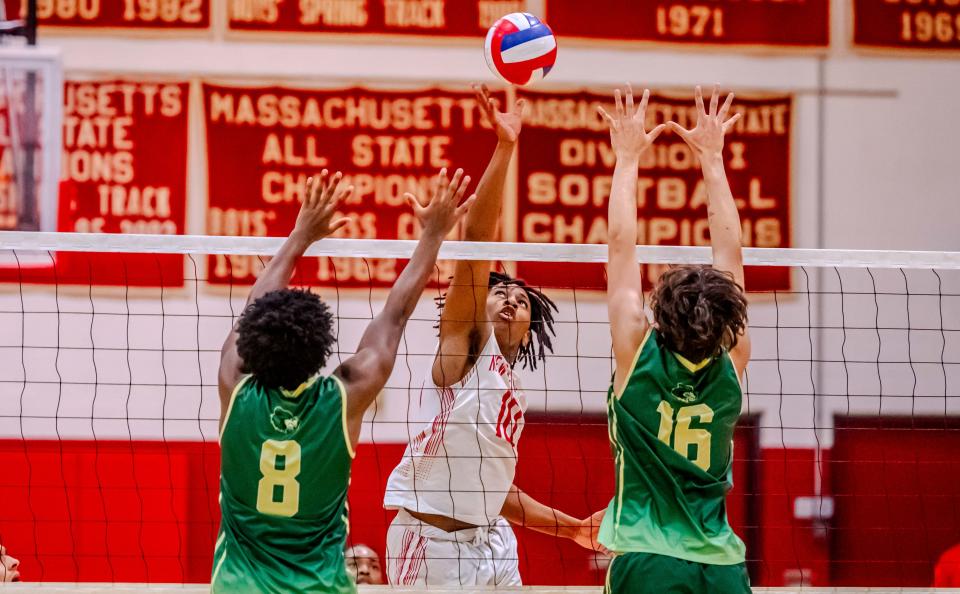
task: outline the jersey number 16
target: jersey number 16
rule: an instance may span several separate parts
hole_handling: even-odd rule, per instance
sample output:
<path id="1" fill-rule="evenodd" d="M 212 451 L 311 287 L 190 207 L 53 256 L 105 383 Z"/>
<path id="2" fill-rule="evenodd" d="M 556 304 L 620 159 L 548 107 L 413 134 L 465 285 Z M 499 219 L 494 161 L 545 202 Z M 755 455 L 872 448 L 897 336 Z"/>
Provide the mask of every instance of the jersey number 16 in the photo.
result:
<path id="1" fill-rule="evenodd" d="M 710 407 L 703 403 L 690 406 L 680 407 L 675 416 L 673 407 L 666 401 L 662 401 L 657 409 L 661 416 L 658 439 L 668 446 L 672 446 L 674 450 L 705 471 L 709 470 L 711 460 L 710 456 L 711 434 L 706 428 L 690 428 L 691 420 L 697 417 L 700 423 L 709 424 L 713 421 L 714 412 Z M 695 458 L 690 458 L 689 449 L 691 445 L 697 446 Z"/>

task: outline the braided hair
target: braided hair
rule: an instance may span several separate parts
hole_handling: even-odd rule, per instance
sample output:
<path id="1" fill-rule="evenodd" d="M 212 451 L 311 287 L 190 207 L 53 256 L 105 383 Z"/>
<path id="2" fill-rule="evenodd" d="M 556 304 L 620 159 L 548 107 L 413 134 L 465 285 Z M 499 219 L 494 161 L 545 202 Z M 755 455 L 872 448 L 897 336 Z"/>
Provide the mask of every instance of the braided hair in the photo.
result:
<path id="1" fill-rule="evenodd" d="M 506 274 L 491 270 L 488 280 L 488 290 L 499 284 L 521 287 L 525 292 L 530 302 L 530 315 L 531 319 L 529 331 L 534 339 L 525 344 L 521 344 L 517 356 L 517 361 L 522 363 L 523 367 L 530 370 L 536 370 L 538 360 L 545 360 L 546 350 L 553 352 L 552 339 L 555 335 L 554 324 L 554 312 L 558 311 L 556 304 L 539 289 L 529 286 L 524 280 L 511 277 Z M 435 299 L 439 309 L 443 308 L 446 296 L 445 294 Z"/>

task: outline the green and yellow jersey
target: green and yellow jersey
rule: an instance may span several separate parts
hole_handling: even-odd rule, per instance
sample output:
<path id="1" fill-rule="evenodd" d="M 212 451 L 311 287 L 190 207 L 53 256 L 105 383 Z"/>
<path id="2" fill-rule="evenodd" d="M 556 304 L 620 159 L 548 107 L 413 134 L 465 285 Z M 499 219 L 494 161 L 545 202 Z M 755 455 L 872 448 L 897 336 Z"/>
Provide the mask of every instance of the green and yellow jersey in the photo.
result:
<path id="1" fill-rule="evenodd" d="M 651 328 L 643 340 L 625 383 L 618 392 L 612 385 L 607 396 L 609 435 L 615 460 L 616 490 L 602 522 L 599 539 L 604 546 L 617 553 L 637 552 L 658 554 L 705 564 L 728 565 L 744 563 L 746 547 L 728 524 L 725 498 L 732 485 L 732 466 L 734 430 L 741 410 L 742 392 L 737 372 L 728 352 L 696 364 L 665 348 L 656 330 Z"/>
<path id="2" fill-rule="evenodd" d="M 220 489 L 221 525 L 214 553 L 211 591 L 228 593 L 305 592 L 351 593 L 357 590 L 346 569 L 343 552 L 348 529 L 347 494 L 353 453 L 346 426 L 346 393 L 338 378 L 316 376 L 293 391 L 266 388 L 249 375 L 236 386 L 221 431 L 221 472 Z"/>

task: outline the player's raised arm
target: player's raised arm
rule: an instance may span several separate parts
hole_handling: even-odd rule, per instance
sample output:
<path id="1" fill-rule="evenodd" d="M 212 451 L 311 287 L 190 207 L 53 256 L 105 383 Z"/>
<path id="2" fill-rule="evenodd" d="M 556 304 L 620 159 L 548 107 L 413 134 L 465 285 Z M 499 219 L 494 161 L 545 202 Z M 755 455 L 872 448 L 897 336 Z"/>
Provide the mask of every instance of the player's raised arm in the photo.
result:
<path id="1" fill-rule="evenodd" d="M 598 108 L 610 128 L 612 147 L 617 157 L 608 209 L 608 310 L 616 367 L 615 387 L 622 386 L 630 370 L 634 357 L 649 326 L 649 322 L 644 314 L 640 268 L 636 258 L 636 244 L 638 235 L 637 178 L 640 158 L 664 129 L 664 125 L 655 126 L 649 133 L 645 131 L 644 122 L 650 91 L 645 89 L 639 106 L 635 107 L 631 88 L 628 84 L 623 98 L 618 88 L 615 93 L 616 110 L 614 115 L 610 115 L 602 107 Z"/>
<path id="2" fill-rule="evenodd" d="M 446 297 L 440 321 L 440 347 L 432 371 L 434 383 L 438 386 L 449 386 L 459 381 L 470 367 L 492 330 L 491 322 L 486 319 L 486 305 L 491 264 L 488 260 L 476 261 L 458 261 Z M 522 125 L 523 100 L 518 100 L 511 111 L 501 113 L 497 101 L 491 97 L 485 85 L 479 88 L 474 87 L 482 116 L 495 128 L 498 141 L 492 157 L 477 187 L 477 200 L 466 217 L 464 225 L 464 241 L 492 241 L 496 239 L 507 173 Z"/>
<path id="3" fill-rule="evenodd" d="M 411 194 L 405 195 L 424 229 L 413 255 L 393 286 L 383 309 L 371 322 L 362 336 L 355 355 L 342 363 L 334 372 L 344 383 L 347 393 L 347 420 L 352 444 L 358 440 L 363 415 L 385 384 L 394 367 L 398 346 L 405 326 L 416 305 L 435 266 L 438 252 L 445 237 L 476 200 L 475 196 L 462 200 L 471 179 L 458 169 L 450 181 L 445 169 L 440 172 L 433 197 L 425 204 Z"/>
<path id="4" fill-rule="evenodd" d="M 715 85 L 708 112 L 704 106 L 701 87 L 697 86 L 695 92 L 697 111 L 696 126 L 690 131 L 671 121 L 668 125 L 693 149 L 700 163 L 708 195 L 708 215 L 714 268 L 730 273 L 737 284 L 744 288 L 744 276 L 741 235 L 742 231 L 738 210 L 725 173 L 723 156 L 724 138 L 740 117 L 739 113 L 728 117 L 734 94 L 729 92 L 723 105 L 719 107 L 719 88 Z M 750 354 L 750 342 L 748 333 L 746 327 L 730 353 L 738 372 L 741 376 L 749 360 Z"/>
<path id="5" fill-rule="evenodd" d="M 343 175 L 339 171 L 330 176 L 327 170 L 323 170 L 319 176 L 308 180 L 299 214 L 293 230 L 276 254 L 261 273 L 250 292 L 246 304 L 248 306 L 267 293 L 287 287 L 297 261 L 313 243 L 332 234 L 349 222 L 348 218 L 334 217 L 339 203 L 353 192 L 353 186 L 343 188 L 339 185 Z M 222 348 L 218 379 L 221 408 L 221 424 L 235 386 L 242 376 L 242 361 L 237 352 L 237 330 L 232 328 Z"/>

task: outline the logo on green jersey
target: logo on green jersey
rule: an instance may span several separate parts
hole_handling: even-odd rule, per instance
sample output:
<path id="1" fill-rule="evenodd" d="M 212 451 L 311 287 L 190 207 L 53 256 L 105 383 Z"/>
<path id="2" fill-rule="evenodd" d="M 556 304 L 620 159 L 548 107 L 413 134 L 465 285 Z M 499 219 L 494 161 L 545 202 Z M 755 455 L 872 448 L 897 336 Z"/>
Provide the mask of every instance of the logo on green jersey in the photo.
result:
<path id="1" fill-rule="evenodd" d="M 698 397 L 693 386 L 682 383 L 678 383 L 671 392 L 673 397 L 685 403 L 690 403 L 696 401 Z"/>
<path id="2" fill-rule="evenodd" d="M 284 433 L 290 433 L 296 431 L 299 425 L 299 418 L 295 416 L 289 411 L 277 405 L 274 409 L 271 415 L 271 424 L 275 430 Z"/>

